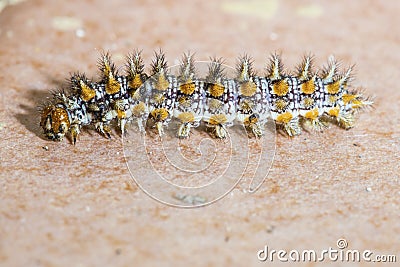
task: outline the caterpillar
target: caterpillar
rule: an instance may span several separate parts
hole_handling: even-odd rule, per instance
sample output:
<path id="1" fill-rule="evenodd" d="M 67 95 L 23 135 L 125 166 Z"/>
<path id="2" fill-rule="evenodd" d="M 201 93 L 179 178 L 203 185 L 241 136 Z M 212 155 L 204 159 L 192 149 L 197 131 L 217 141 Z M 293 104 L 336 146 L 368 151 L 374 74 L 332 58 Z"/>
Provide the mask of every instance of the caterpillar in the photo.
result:
<path id="1" fill-rule="evenodd" d="M 170 74 L 163 50 L 156 52 L 151 63 L 150 74 L 146 74 L 142 51 L 136 50 L 126 57 L 124 73 L 120 74 L 108 53 L 102 52 L 98 64 L 101 76 L 98 82 L 88 78 L 85 74 L 77 72 L 70 76 L 67 88 L 54 93 L 49 103 L 42 105 L 40 124 L 46 137 L 59 142 L 65 135 L 69 135 L 74 145 L 83 126 L 93 125 L 97 131 L 107 138 L 111 137 L 111 122 L 116 121 L 123 136 L 128 123 L 136 121 L 140 132 L 145 132 L 146 124 L 149 119 L 161 137 L 172 118 L 180 124 L 176 135 L 180 138 L 190 137 L 191 130 L 203 122 L 217 138 L 227 138 L 227 128 L 237 122 L 243 124 L 249 132 L 258 138 L 264 134 L 264 126 L 267 120 L 272 120 L 289 136 L 297 136 L 306 127 L 317 130 L 327 127 L 328 123 L 334 123 L 345 129 L 351 129 L 354 125 L 356 112 L 373 104 L 370 98 L 364 97 L 359 89 L 348 89 L 352 78 L 353 65 L 343 72 L 339 72 L 339 63 L 333 58 L 329 59 L 327 66 L 316 72 L 313 67 L 313 56 L 306 54 L 294 73 L 284 72 L 281 55 L 276 53 L 271 55 L 265 76 L 258 76 L 253 68 L 253 59 L 246 54 L 238 58 L 234 77 L 228 77 L 222 58 L 211 58 L 206 77 L 198 77 L 193 53 L 185 53 L 182 57 L 178 75 Z"/>

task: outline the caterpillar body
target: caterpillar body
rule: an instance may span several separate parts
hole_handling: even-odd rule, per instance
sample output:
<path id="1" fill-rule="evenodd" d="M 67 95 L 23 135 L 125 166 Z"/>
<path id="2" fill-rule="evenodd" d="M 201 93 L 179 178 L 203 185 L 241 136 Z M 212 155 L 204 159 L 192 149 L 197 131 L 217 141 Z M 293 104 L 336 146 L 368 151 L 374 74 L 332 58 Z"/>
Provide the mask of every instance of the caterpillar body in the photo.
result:
<path id="1" fill-rule="evenodd" d="M 280 55 L 272 54 L 265 76 L 257 76 L 253 69 L 253 60 L 247 55 L 239 57 L 234 77 L 228 77 L 222 60 L 217 58 L 211 59 L 206 77 L 198 77 L 193 54 L 187 53 L 183 55 L 178 75 L 171 75 L 163 51 L 156 52 L 152 62 L 150 75 L 146 75 L 141 52 L 137 50 L 127 56 L 124 75 L 119 74 L 108 53 L 103 53 L 99 61 L 99 67 L 102 78 L 98 81 L 89 80 L 83 73 L 75 73 L 71 75 L 68 89 L 54 93 L 50 103 L 42 105 L 40 125 L 48 139 L 59 141 L 68 133 L 75 144 L 82 127 L 92 124 L 105 137 L 110 138 L 111 124 L 115 119 L 123 135 L 128 123 L 136 120 L 140 131 L 145 133 L 145 126 L 148 119 L 152 121 L 161 137 L 165 128 L 173 118 L 179 123 L 177 138 L 188 138 L 191 130 L 203 122 L 210 128 L 217 138 L 226 138 L 227 128 L 237 121 L 243 124 L 255 137 L 263 136 L 265 123 L 272 118 L 289 136 L 299 135 L 304 127 L 320 130 L 326 126 L 328 122 L 334 122 L 346 130 L 354 126 L 354 114 L 362 108 L 372 105 L 372 101 L 361 94 L 359 90 L 348 89 L 353 67 L 349 67 L 345 72 L 339 74 L 338 63 L 333 59 L 329 60 L 328 65 L 319 72 L 312 70 L 313 56 L 305 56 L 294 74 L 284 73 Z"/>

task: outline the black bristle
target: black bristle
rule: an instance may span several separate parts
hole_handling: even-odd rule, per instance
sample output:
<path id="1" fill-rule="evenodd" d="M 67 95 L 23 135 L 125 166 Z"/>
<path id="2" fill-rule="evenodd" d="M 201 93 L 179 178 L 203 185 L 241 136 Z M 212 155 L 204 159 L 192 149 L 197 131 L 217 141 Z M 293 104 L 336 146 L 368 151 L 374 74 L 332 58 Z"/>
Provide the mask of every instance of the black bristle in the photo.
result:
<path id="1" fill-rule="evenodd" d="M 166 74 L 168 65 L 165 59 L 165 54 L 160 48 L 158 52 L 155 51 L 154 54 L 154 58 L 151 64 L 151 75 L 162 73 Z"/>
<path id="2" fill-rule="evenodd" d="M 183 54 L 181 61 L 180 69 L 179 73 L 179 77 L 182 81 L 186 81 L 193 78 L 196 74 L 194 56 L 194 54 L 189 51 L 189 52 Z"/>
<path id="3" fill-rule="evenodd" d="M 223 67 L 224 62 L 223 58 L 221 58 L 211 57 L 210 59 L 211 63 L 209 65 L 208 74 L 206 80 L 211 83 L 219 82 L 226 77 L 225 70 L 224 65 Z"/>

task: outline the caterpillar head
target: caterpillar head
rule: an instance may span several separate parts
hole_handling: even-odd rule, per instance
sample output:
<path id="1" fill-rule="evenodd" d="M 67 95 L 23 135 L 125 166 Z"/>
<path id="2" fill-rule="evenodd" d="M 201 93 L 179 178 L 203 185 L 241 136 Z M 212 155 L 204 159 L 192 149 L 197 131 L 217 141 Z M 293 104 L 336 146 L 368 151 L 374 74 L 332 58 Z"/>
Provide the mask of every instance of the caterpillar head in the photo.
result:
<path id="1" fill-rule="evenodd" d="M 47 138 L 56 141 L 61 141 L 70 128 L 70 122 L 69 115 L 65 107 L 61 103 L 56 105 L 50 105 L 43 108 L 42 110 L 40 126 L 42 127 Z"/>

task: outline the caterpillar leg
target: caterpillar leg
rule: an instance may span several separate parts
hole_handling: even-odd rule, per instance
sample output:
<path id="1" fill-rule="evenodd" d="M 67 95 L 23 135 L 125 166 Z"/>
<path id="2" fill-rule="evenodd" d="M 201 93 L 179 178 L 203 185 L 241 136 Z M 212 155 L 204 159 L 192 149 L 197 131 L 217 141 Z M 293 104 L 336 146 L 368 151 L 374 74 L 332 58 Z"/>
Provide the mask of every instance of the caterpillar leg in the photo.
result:
<path id="1" fill-rule="evenodd" d="M 307 111 L 303 113 L 299 113 L 301 114 L 301 119 L 300 121 L 303 126 L 309 126 L 312 130 L 317 131 L 321 131 L 326 128 L 327 128 L 327 126 L 324 122 L 324 121 L 320 119 L 321 116 L 319 112 L 318 108 L 314 108 L 314 109 Z"/>
<path id="2" fill-rule="evenodd" d="M 97 122 L 96 124 L 95 122 L 95 127 L 97 131 L 103 135 L 105 137 L 109 139 L 111 138 L 111 133 L 110 135 L 111 129 L 109 125 L 102 122 Z"/>
<path id="3" fill-rule="evenodd" d="M 258 138 L 259 138 L 264 134 L 262 128 L 261 124 L 259 122 L 259 117 L 257 114 L 253 114 L 244 119 L 244 123 L 245 127 L 251 130 L 255 137 Z"/>
<path id="4" fill-rule="evenodd" d="M 291 137 L 302 134 L 301 133 L 301 128 L 299 125 L 299 121 L 298 117 L 296 117 L 291 120 L 290 121 L 283 124 L 284 128 L 284 129 L 289 136 Z"/>
<path id="5" fill-rule="evenodd" d="M 261 138 L 264 134 L 264 133 L 260 124 L 258 123 L 253 123 L 255 124 L 251 124 L 249 127 L 256 138 Z"/>
<path id="6" fill-rule="evenodd" d="M 118 100 L 113 103 L 113 110 L 109 112 L 111 114 L 106 114 L 105 119 L 105 120 L 110 121 L 115 117 L 116 117 L 118 121 L 118 125 L 121 131 L 121 134 L 124 135 L 125 131 L 125 127 L 128 120 L 128 119 L 132 117 L 132 112 L 130 108 L 129 102 L 126 98 L 122 100 Z"/>
<path id="7" fill-rule="evenodd" d="M 144 134 L 146 133 L 143 119 L 141 118 L 137 118 L 137 122 L 138 126 L 140 132 Z"/>
<path id="8" fill-rule="evenodd" d="M 156 126 L 158 133 L 160 137 L 164 135 L 163 123 L 160 121 L 158 122 L 156 122 Z"/>
<path id="9" fill-rule="evenodd" d="M 217 138 L 224 139 L 227 137 L 227 132 L 226 128 L 227 118 L 225 114 L 213 114 L 207 121 L 206 119 L 207 125 L 208 127 L 213 128 L 214 128 L 214 133 Z"/>
<path id="10" fill-rule="evenodd" d="M 284 130 L 290 137 L 301 134 L 301 128 L 299 124 L 299 117 L 297 116 L 294 117 L 290 112 L 284 112 L 286 113 L 279 114 L 276 119 L 276 122 L 281 125 L 283 126 Z"/>
<path id="11" fill-rule="evenodd" d="M 227 136 L 227 131 L 225 125 L 221 124 L 217 124 L 219 125 L 208 125 L 208 127 L 213 128 L 213 133 L 214 131 L 215 137 L 216 137 L 220 139 L 225 139 Z"/>
<path id="12" fill-rule="evenodd" d="M 177 136 L 179 137 L 177 138 L 185 138 L 189 137 L 190 133 L 191 127 L 199 125 L 195 118 L 195 114 L 192 112 L 181 112 L 180 114 L 176 116 L 178 120 L 179 120 L 181 124 L 178 130 Z"/>
<path id="13" fill-rule="evenodd" d="M 145 127 L 146 121 L 149 115 L 148 110 L 145 103 L 143 102 L 140 102 L 133 104 L 130 110 L 131 114 L 132 114 L 132 118 L 136 118 L 137 120 L 137 122 L 138 128 L 141 133 L 145 133 Z"/>
<path id="14" fill-rule="evenodd" d="M 347 130 L 348 129 L 353 128 L 355 123 L 355 119 L 353 113 L 351 112 L 340 112 L 338 117 L 337 118 L 337 119 L 339 126 Z"/>
<path id="15" fill-rule="evenodd" d="M 159 109 L 154 109 L 150 114 L 151 117 L 154 121 L 160 137 L 161 136 L 164 134 L 163 126 L 163 123 L 167 121 L 169 118 L 169 113 L 167 109 L 163 108 L 157 108 Z"/>
<path id="16" fill-rule="evenodd" d="M 318 118 L 314 119 L 304 119 L 303 124 L 305 126 L 309 126 L 312 130 L 317 131 L 321 131 L 327 128 L 328 126 L 326 122 Z"/>
<path id="17" fill-rule="evenodd" d="M 191 124 L 189 123 L 182 123 L 179 128 L 178 131 L 178 135 L 177 133 L 178 138 L 188 138 L 190 134 Z"/>
<path id="18" fill-rule="evenodd" d="M 353 112 L 349 111 L 340 110 L 340 108 L 339 107 L 335 107 L 328 110 L 327 114 L 331 117 L 329 118 L 336 120 L 337 124 L 341 127 L 345 129 L 349 129 L 353 127 L 354 126 L 355 120 Z"/>
<path id="19" fill-rule="evenodd" d="M 74 145 L 76 144 L 76 142 L 77 138 L 80 133 L 80 125 L 75 123 L 71 125 L 70 130 L 71 137 Z"/>
<path id="20" fill-rule="evenodd" d="M 120 118 L 118 123 L 121 131 L 121 135 L 124 136 L 124 135 L 126 131 L 125 127 L 126 129 L 127 120 L 126 118 L 122 118 L 121 120 Z"/>

